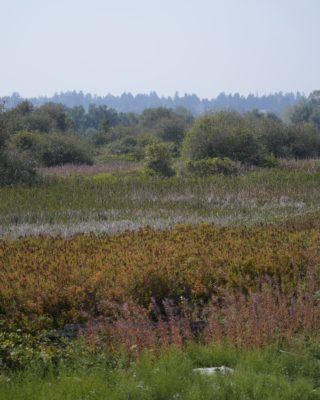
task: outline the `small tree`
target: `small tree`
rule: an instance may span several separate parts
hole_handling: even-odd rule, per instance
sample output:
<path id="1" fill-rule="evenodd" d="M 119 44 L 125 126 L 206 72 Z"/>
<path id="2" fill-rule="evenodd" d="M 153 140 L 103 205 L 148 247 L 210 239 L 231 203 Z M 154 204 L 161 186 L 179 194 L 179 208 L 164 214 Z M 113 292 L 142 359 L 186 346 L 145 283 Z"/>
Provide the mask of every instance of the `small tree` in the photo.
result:
<path id="1" fill-rule="evenodd" d="M 154 143 L 146 146 L 146 156 L 145 171 L 152 175 L 156 175 L 168 177 L 175 175 L 172 165 L 172 151 L 169 145 L 164 143 Z"/>

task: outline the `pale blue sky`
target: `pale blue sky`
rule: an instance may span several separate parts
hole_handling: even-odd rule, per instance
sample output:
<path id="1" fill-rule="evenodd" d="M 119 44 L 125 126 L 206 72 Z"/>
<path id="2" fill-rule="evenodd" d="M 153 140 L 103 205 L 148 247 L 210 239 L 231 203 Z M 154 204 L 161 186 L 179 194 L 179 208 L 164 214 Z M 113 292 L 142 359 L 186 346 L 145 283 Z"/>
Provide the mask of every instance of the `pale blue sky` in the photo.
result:
<path id="1" fill-rule="evenodd" d="M 120 0 L 0 0 L 0 32 L 1 36 L 0 83 L 0 96 L 10 94 L 15 91 L 24 96 L 33 96 L 75 89 L 102 95 L 107 93 L 118 94 L 123 92 L 142 93 L 156 91 L 161 95 L 173 95 L 177 90 L 180 94 L 195 93 L 201 97 L 214 97 L 220 92 L 257 93 L 261 94 L 278 91 L 302 91 L 307 93 L 320 87 L 320 0 Z"/>

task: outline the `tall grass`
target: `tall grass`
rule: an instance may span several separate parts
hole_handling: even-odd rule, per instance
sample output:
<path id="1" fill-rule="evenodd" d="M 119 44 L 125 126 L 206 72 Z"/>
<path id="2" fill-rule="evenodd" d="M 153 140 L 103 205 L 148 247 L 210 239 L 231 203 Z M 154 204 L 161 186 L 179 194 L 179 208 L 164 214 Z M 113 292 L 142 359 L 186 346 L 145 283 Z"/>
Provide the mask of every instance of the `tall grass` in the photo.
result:
<path id="1" fill-rule="evenodd" d="M 135 230 L 148 225 L 155 228 L 166 229 L 180 223 L 196 224 L 201 223 L 215 223 L 224 226 L 238 224 L 250 225 L 263 222 L 272 222 L 319 211 L 320 197 L 320 174 L 302 171 L 294 172 L 283 170 L 259 170 L 242 176 L 230 177 L 217 176 L 206 180 L 195 180 L 176 178 L 158 180 L 132 176 L 116 177 L 109 174 L 91 177 L 74 177 L 55 180 L 52 184 L 29 188 L 24 187 L 4 188 L 0 189 L 0 235 L 18 236 L 32 234 L 53 234 L 70 235 L 81 232 L 112 233 L 127 230 Z"/>
<path id="2" fill-rule="evenodd" d="M 260 350 L 240 350 L 234 347 L 215 345 L 206 346 L 190 345 L 184 352 L 173 348 L 156 357 L 151 352 L 144 352 L 138 361 L 130 363 L 124 359 L 112 367 L 107 364 L 97 363 L 91 367 L 82 368 L 80 364 L 73 368 L 60 367 L 60 369 L 43 374 L 42 370 L 31 370 L 12 376 L 3 374 L 0 378 L 0 400 L 54 400 L 77 399 L 139 400 L 143 399 L 162 400 L 172 399 L 195 400 L 206 399 L 210 400 L 225 399 L 245 400 L 252 399 L 260 400 L 265 399 L 309 400 L 320 398 L 319 381 L 320 372 L 319 359 L 319 345 L 308 349 L 301 344 L 295 347 L 297 353 L 283 352 L 271 347 Z M 193 368 L 216 366 L 224 365 L 234 369 L 234 374 L 206 376 L 193 372 Z"/>

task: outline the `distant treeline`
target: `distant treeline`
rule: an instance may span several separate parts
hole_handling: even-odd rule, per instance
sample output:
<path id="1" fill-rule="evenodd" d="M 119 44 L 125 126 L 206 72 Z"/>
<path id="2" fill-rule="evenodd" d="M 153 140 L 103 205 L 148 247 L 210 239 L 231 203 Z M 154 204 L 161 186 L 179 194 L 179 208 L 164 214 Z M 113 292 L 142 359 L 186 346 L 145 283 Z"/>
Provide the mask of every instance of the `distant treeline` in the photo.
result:
<path id="1" fill-rule="evenodd" d="M 220 111 L 233 110 L 241 113 L 257 109 L 262 111 L 275 113 L 276 115 L 281 116 L 290 107 L 305 97 L 300 93 L 284 93 L 280 92 L 261 96 L 250 94 L 247 96 L 243 96 L 237 93 L 233 94 L 220 93 L 216 98 L 210 99 L 200 99 L 196 94 L 185 94 L 181 96 L 177 93 L 172 97 L 160 97 L 155 91 L 148 94 L 140 94 L 134 95 L 130 93 L 124 93 L 120 96 L 115 96 L 108 94 L 105 96 L 98 96 L 87 93 L 72 91 L 57 93 L 51 97 L 43 96 L 35 97 L 27 99 L 35 106 L 40 106 L 50 102 L 63 104 L 68 107 L 82 106 L 87 111 L 90 105 L 94 104 L 98 106 L 104 105 L 119 112 L 125 112 L 142 113 L 145 109 L 150 108 L 166 107 L 172 109 L 182 107 L 191 112 L 194 116 L 198 116 L 209 111 Z M 0 102 L 5 104 L 6 108 L 15 108 L 23 99 L 18 93 L 14 93 L 10 96 L 0 97 Z"/>

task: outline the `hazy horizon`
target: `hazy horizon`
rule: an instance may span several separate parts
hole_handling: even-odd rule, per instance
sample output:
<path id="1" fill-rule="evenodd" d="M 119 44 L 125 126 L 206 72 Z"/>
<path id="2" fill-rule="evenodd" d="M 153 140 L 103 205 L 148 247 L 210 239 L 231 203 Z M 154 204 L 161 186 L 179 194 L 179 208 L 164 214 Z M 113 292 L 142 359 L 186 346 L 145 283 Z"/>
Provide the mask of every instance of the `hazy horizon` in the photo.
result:
<path id="1" fill-rule="evenodd" d="M 279 91 L 267 93 L 257 93 L 249 92 L 244 94 L 237 92 L 228 92 L 222 91 L 213 96 L 209 97 L 203 97 L 194 92 L 192 93 L 181 93 L 177 91 L 171 94 L 159 94 L 156 90 L 151 90 L 148 92 L 139 92 L 133 93 L 129 91 L 125 91 L 118 94 L 108 92 L 99 94 L 95 93 L 88 92 L 80 89 L 79 90 L 73 89 L 61 91 L 56 91 L 52 93 L 46 94 L 48 93 L 43 94 L 28 96 L 24 96 L 23 93 L 17 92 L 8 93 L 0 96 L 0 97 L 10 97 L 15 95 L 19 95 L 23 99 L 35 99 L 44 97 L 49 99 L 53 97 L 58 96 L 65 95 L 69 93 L 74 93 L 78 94 L 82 93 L 84 96 L 88 95 L 92 97 L 96 97 L 103 98 L 108 96 L 115 97 L 120 97 L 123 95 L 131 95 L 135 97 L 140 96 L 149 96 L 155 93 L 159 98 L 163 98 L 167 99 L 171 98 L 174 99 L 176 95 L 180 98 L 187 96 L 191 96 L 195 95 L 201 100 L 213 100 L 217 99 L 221 95 L 230 96 L 234 96 L 239 95 L 243 98 L 246 98 L 251 95 L 255 97 L 261 98 L 264 96 L 272 96 L 281 93 L 284 95 L 288 94 L 299 95 L 306 97 L 311 93 L 318 89 L 314 87 L 314 89 L 308 92 L 296 91 Z"/>
<path id="2" fill-rule="evenodd" d="M 307 94 L 320 87 L 320 56 L 318 40 L 320 33 L 318 18 L 320 14 L 320 2 L 316 0 L 275 0 L 263 1 L 251 0 L 235 1 L 200 0 L 196 3 L 191 0 L 165 0 L 160 3 L 148 0 L 128 1 L 92 0 L 89 4 L 83 0 L 58 0 L 54 2 L 37 0 L 1 0 L 0 29 L 3 40 L 2 52 L 0 97 L 17 92 L 23 97 L 51 96 L 56 93 L 76 90 L 101 96 L 109 93 L 116 96 L 129 92 L 133 94 L 155 92 L 160 96 L 173 96 L 177 91 L 180 95 L 195 94 L 200 98 L 212 99 L 222 92 L 239 94 L 245 96 L 251 93 L 260 95 L 281 92 L 299 92 Z"/>

